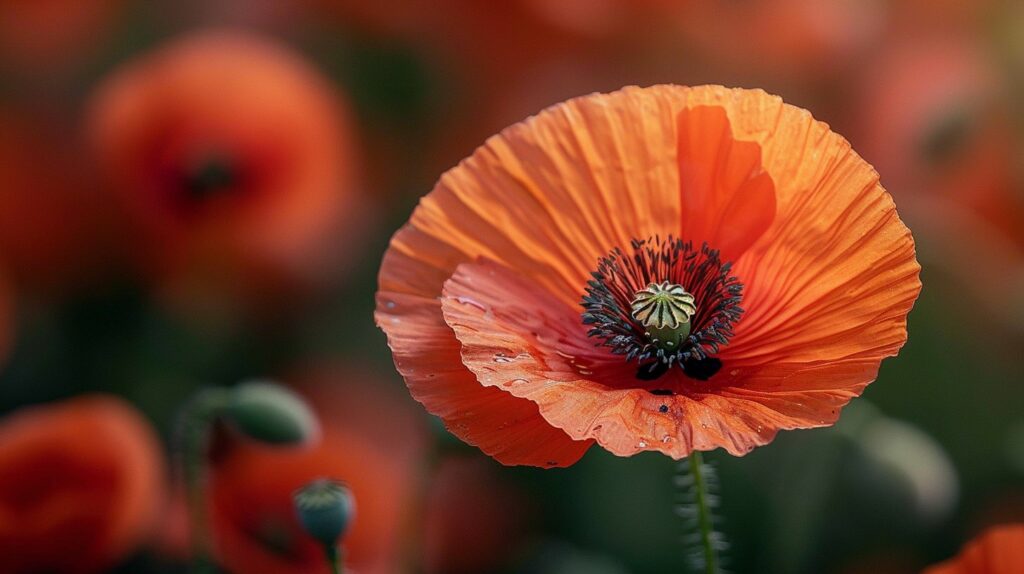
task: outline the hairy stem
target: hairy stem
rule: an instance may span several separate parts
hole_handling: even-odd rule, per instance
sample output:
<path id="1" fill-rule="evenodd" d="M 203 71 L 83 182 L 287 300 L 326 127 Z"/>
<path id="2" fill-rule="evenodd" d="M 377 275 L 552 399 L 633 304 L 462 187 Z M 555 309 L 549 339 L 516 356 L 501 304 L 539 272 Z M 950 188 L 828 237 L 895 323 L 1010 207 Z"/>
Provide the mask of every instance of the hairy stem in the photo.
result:
<path id="1" fill-rule="evenodd" d="M 717 551 L 714 536 L 714 531 L 710 497 L 707 482 L 703 473 L 705 469 L 701 452 L 695 450 L 689 457 L 690 472 L 693 478 L 694 503 L 696 508 L 696 518 L 704 560 L 704 570 L 706 574 L 715 574 L 719 573 Z"/>

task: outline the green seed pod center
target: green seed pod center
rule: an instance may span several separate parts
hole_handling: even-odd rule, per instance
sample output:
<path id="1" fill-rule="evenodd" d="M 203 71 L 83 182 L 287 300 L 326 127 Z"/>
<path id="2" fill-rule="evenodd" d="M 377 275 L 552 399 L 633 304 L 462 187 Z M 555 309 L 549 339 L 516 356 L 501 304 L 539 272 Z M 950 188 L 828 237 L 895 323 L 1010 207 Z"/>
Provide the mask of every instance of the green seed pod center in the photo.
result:
<path id="1" fill-rule="evenodd" d="M 644 327 L 647 335 L 657 346 L 670 351 L 677 349 L 691 332 L 691 320 L 697 310 L 694 296 L 686 291 L 683 287 L 666 281 L 661 283 L 650 283 L 647 287 L 636 292 L 631 303 L 632 317 Z"/>

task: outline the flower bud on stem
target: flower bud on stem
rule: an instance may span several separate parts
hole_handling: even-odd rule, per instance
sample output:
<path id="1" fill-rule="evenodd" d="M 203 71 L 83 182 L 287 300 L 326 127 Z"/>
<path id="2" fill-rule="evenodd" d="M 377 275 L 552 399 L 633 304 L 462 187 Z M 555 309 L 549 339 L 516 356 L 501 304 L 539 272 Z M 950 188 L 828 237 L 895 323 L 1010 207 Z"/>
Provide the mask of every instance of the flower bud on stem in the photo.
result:
<path id="1" fill-rule="evenodd" d="M 341 482 L 328 479 L 317 479 L 297 490 L 294 495 L 294 502 L 297 515 L 301 524 L 308 534 L 323 545 L 326 558 L 334 574 L 340 574 L 343 562 L 342 555 L 337 542 L 347 531 L 355 515 L 355 501 L 350 490 Z"/>
<path id="2" fill-rule="evenodd" d="M 207 504 L 205 493 L 207 453 L 211 430 L 215 421 L 223 420 L 243 436 L 263 443 L 288 446 L 307 442 L 318 434 L 317 420 L 308 405 L 294 392 L 272 383 L 259 381 L 244 383 L 232 388 L 211 388 L 200 390 L 185 406 L 179 415 L 177 441 L 181 470 L 187 498 L 194 572 L 207 572 L 211 567 L 209 558 Z"/>

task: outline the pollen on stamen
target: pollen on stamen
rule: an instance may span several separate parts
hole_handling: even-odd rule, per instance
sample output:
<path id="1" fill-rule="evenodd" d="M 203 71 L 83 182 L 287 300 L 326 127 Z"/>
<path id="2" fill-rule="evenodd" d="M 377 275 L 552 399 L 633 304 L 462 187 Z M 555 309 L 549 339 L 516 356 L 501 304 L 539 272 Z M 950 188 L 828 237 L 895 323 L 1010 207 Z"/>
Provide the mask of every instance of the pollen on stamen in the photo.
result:
<path id="1" fill-rule="evenodd" d="M 588 335 L 598 340 L 597 344 L 638 363 L 637 378 L 644 380 L 654 380 L 666 373 L 675 364 L 691 377 L 705 381 L 717 372 L 722 363 L 713 357 L 733 334 L 733 326 L 741 317 L 742 284 L 731 273 L 731 263 L 721 261 L 718 251 L 705 244 L 696 250 L 692 243 L 670 237 L 631 241 L 629 252 L 617 247 L 601 259 L 588 284 L 582 302 L 584 324 L 591 326 Z"/>

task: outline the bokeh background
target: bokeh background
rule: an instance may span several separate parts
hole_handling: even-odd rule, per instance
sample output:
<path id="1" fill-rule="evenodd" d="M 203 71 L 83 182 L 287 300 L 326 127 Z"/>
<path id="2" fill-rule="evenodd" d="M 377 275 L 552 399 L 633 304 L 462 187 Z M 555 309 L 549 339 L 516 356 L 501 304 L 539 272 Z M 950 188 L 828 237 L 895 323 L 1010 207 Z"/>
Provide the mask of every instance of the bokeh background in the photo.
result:
<path id="1" fill-rule="evenodd" d="M 188 564 L 187 525 L 175 474 L 174 421 L 184 402 L 200 388 L 268 378 L 298 390 L 314 404 L 324 427 L 322 442 L 304 449 L 264 448 L 218 428 L 210 456 L 209 501 L 214 542 L 223 570 L 238 573 L 326 572 L 315 547 L 299 533 L 289 508 L 292 488 L 325 474 L 349 481 L 359 501 L 359 517 L 346 545 L 356 572 L 645 574 L 686 571 L 685 524 L 674 512 L 676 463 L 653 453 L 622 460 L 595 448 L 569 470 L 506 468 L 452 438 L 408 396 L 372 317 L 376 270 L 389 238 L 442 173 L 502 128 L 569 97 L 639 83 L 717 84 L 763 88 L 825 120 L 877 168 L 917 241 L 924 290 L 909 320 L 909 343 L 833 428 L 790 432 L 741 459 L 710 453 L 721 477 L 720 528 L 731 542 L 727 563 L 734 573 L 907 573 L 948 557 L 987 524 L 1024 520 L 1024 7 L 1010 0 L 374 0 L 0 0 L 0 572 L 185 572 Z"/>

